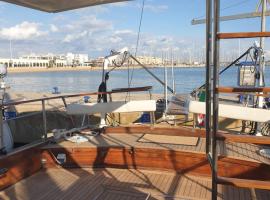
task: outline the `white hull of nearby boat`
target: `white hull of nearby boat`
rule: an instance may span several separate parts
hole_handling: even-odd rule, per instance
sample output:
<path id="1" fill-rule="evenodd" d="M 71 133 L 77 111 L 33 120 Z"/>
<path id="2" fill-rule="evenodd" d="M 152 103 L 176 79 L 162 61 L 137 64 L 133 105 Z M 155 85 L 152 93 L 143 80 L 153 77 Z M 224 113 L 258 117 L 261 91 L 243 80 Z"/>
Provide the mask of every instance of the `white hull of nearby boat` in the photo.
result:
<path id="1" fill-rule="evenodd" d="M 248 121 L 252 121 L 264 123 L 270 121 L 270 110 L 264 109 L 254 108 L 232 105 L 223 104 L 219 104 L 219 117 L 220 117 L 243 120 Z M 206 110 L 206 106 L 205 102 L 191 101 L 189 101 L 188 106 L 188 111 L 191 113 L 201 114 L 205 114 Z"/>

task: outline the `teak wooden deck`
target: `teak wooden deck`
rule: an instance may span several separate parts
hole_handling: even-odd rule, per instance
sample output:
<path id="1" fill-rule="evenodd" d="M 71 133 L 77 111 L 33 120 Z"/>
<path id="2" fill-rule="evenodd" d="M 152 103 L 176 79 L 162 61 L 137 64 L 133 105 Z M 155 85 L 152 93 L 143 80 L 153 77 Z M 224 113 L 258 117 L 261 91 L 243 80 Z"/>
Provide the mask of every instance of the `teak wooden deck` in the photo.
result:
<path id="1" fill-rule="evenodd" d="M 187 199 L 208 200 L 211 196 L 211 183 L 210 179 L 204 178 L 200 178 L 193 176 L 166 172 L 129 169 L 114 169 L 108 168 L 95 170 L 87 168 L 79 169 L 51 169 L 41 171 L 31 176 L 0 192 L 0 199 L 7 200 L 13 199 L 20 200 L 27 200 L 31 199 L 38 200 L 62 200 L 66 199 L 73 200 L 85 200 L 89 199 L 94 200 L 171 200 Z M 218 199 L 235 200 L 266 200 L 270 199 L 270 192 L 268 191 L 253 189 L 243 189 L 230 186 L 225 186 L 219 185 L 218 190 Z"/>
<path id="2" fill-rule="evenodd" d="M 93 200 L 120 199 L 128 200 L 139 199 L 164 199 L 168 200 L 185 199 L 210 199 L 211 191 L 211 169 L 205 153 L 205 139 L 204 131 L 199 129 L 138 127 L 118 127 L 105 130 L 100 136 L 88 136 L 90 141 L 78 144 L 63 140 L 55 142 L 41 142 L 21 149 L 0 158 L 0 168 L 8 171 L 0 176 L 0 199 L 31 199 L 89 199 Z M 269 160 L 258 154 L 258 150 L 264 146 L 241 142 L 237 135 L 224 135 L 220 133 L 217 147 L 219 154 L 218 163 L 218 176 L 235 180 L 256 180 L 268 183 L 270 179 L 270 167 Z M 219 185 L 219 199 L 270 199 L 268 191 L 249 188 L 249 186 L 259 188 L 250 183 L 247 189 Z M 151 134 L 174 135 L 200 137 L 196 146 L 138 142 L 144 133 Z M 248 135 L 245 139 L 257 144 L 262 144 L 264 138 L 253 138 Z M 56 158 L 59 153 L 66 154 L 66 162 L 61 164 Z"/>

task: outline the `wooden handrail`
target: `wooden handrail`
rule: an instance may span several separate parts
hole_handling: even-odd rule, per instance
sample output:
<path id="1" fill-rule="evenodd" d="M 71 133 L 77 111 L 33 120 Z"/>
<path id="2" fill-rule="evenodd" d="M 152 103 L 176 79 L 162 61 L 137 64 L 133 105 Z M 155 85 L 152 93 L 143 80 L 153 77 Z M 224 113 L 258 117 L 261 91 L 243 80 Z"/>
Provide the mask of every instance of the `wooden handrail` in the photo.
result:
<path id="1" fill-rule="evenodd" d="M 146 87 L 142 87 L 126 88 L 121 88 L 111 89 L 113 90 L 109 93 L 114 93 L 129 92 L 135 92 L 139 91 L 137 92 L 144 90 L 142 91 L 147 91 L 152 89 L 152 86 L 144 86 Z"/>
<path id="2" fill-rule="evenodd" d="M 247 38 L 264 37 L 270 37 L 270 32 L 239 32 L 235 33 L 217 33 L 217 38 L 220 39 L 228 39 L 243 38 Z"/>
<path id="3" fill-rule="evenodd" d="M 270 190 L 270 181 L 264 181 L 256 180 L 244 179 L 232 178 L 222 177 L 218 176 L 217 179 L 217 183 L 220 184 L 225 185 L 229 185 L 238 187 L 247 188 L 252 188 L 261 189 Z"/>
<path id="4" fill-rule="evenodd" d="M 127 125 L 129 126 L 113 127 L 107 127 L 103 129 L 103 133 L 105 134 L 124 133 L 132 134 L 143 133 L 160 135 L 186 136 L 189 137 L 200 137 L 205 138 L 206 136 L 205 129 L 195 129 L 188 127 L 157 127 L 149 125 L 143 125 L 145 126 L 137 125 Z M 219 140 L 229 142 L 248 143 L 255 144 L 270 145 L 270 137 L 264 136 L 239 135 L 233 134 L 226 132 L 219 131 L 216 136 L 218 141 Z"/>
<path id="5" fill-rule="evenodd" d="M 264 93 L 270 93 L 270 87 L 259 87 L 261 88 L 247 87 L 243 88 L 237 87 L 219 87 L 218 89 L 217 87 L 217 92 L 222 93 L 251 93 L 255 92 L 254 93 L 258 92 L 259 94 L 259 92 Z"/>
<path id="6" fill-rule="evenodd" d="M 105 94 L 121 93 L 126 92 L 137 92 L 148 91 L 153 88 L 151 87 L 153 86 L 144 86 L 146 87 L 141 87 L 129 88 L 128 90 L 122 91 L 118 91 L 100 92 L 82 93 L 73 94 L 67 95 L 61 95 L 49 97 L 33 99 L 20 101 L 12 102 L 8 102 L 3 104 L 2 106 L 7 106 L 23 104 L 27 103 L 31 103 L 41 101 L 53 100 L 54 99 L 68 98 L 84 96 L 100 95 Z"/>
<path id="7" fill-rule="evenodd" d="M 217 139 L 220 140 L 225 140 L 227 142 L 247 143 L 262 145 L 270 145 L 270 137 L 266 136 L 260 136 L 242 135 L 237 135 L 233 134 L 225 133 L 218 132 L 217 135 Z"/>

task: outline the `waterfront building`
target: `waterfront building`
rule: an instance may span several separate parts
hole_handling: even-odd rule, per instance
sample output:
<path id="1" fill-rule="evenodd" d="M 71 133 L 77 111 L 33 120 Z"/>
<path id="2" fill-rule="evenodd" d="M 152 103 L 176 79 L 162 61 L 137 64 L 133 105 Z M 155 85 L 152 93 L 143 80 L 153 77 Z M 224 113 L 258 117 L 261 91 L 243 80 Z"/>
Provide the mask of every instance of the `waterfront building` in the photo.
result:
<path id="1" fill-rule="evenodd" d="M 145 65 L 156 65 L 156 66 L 164 64 L 163 63 L 163 62 L 162 58 L 149 56 L 137 56 L 136 59 L 141 63 Z M 136 62 L 132 60 L 131 61 L 130 65 L 131 64 L 136 64 Z"/>
<path id="2" fill-rule="evenodd" d="M 159 66 L 163 64 L 163 62 L 162 58 L 157 57 L 143 56 L 137 56 L 136 58 L 140 63 L 144 65 Z M 95 67 L 103 67 L 104 57 L 99 57 L 90 61 L 91 65 Z M 130 59 L 123 65 L 139 65 L 134 60 Z"/>
<path id="3" fill-rule="evenodd" d="M 67 53 L 66 57 L 67 63 L 67 65 L 72 66 L 85 66 L 85 62 L 86 64 L 89 60 L 89 58 L 87 54 L 79 54 Z"/>
<path id="4" fill-rule="evenodd" d="M 66 55 L 62 55 L 64 54 L 58 55 L 51 54 L 41 55 L 31 54 L 19 57 L 20 58 L 0 58 L 0 64 L 5 64 L 9 67 L 55 67 L 76 66 L 89 66 L 88 62 L 88 55 L 86 54 L 77 54 L 69 53 Z"/>
<path id="5" fill-rule="evenodd" d="M 93 67 L 102 67 L 105 59 L 104 57 L 97 57 L 99 58 L 94 59 L 90 62 Z"/>

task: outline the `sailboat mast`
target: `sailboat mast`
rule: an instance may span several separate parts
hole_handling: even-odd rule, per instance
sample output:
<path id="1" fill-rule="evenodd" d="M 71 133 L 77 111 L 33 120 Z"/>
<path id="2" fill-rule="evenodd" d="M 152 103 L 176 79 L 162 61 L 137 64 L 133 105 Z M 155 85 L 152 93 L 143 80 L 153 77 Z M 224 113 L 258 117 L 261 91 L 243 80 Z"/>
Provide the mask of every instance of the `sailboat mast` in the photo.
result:
<path id="1" fill-rule="evenodd" d="M 266 15 L 265 17 L 266 9 L 266 2 L 267 4 L 266 0 L 261 0 L 262 2 L 261 1 L 262 6 L 261 23 L 261 32 L 265 32 L 266 30 Z M 260 55 L 260 75 L 259 86 L 263 87 L 264 85 L 264 75 L 265 63 L 263 55 Z M 260 39 L 260 48 L 261 46 L 262 50 L 264 50 L 265 44 L 265 39 L 266 38 L 262 37 Z"/>
<path id="2" fill-rule="evenodd" d="M 264 87 L 264 80 L 265 62 L 263 53 L 265 44 L 265 39 L 266 38 L 262 37 L 260 39 L 260 46 L 262 50 L 260 53 L 259 67 L 260 75 L 259 81 L 259 85 L 260 87 Z M 265 32 L 266 28 L 266 15 L 265 17 L 266 9 L 266 0 L 261 0 L 262 9 L 261 14 L 261 32 Z M 264 99 L 261 95 L 258 100 L 258 106 L 259 108 L 263 108 Z M 261 136 L 261 130 L 260 132 L 261 126 L 261 124 L 258 124 L 257 128 L 257 132 L 256 134 L 257 136 Z"/>

